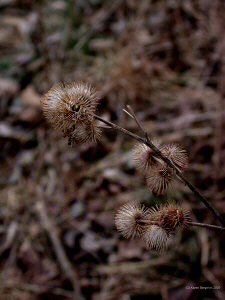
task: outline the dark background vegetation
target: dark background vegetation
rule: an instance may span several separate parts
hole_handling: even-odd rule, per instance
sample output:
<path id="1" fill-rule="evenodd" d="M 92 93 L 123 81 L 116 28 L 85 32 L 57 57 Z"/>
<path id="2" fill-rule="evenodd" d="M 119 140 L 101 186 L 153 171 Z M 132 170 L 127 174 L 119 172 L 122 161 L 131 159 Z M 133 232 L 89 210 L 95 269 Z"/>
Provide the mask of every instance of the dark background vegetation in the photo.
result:
<path id="1" fill-rule="evenodd" d="M 188 228 L 176 235 L 175 242 L 168 251 L 158 254 L 148 251 L 141 242 L 123 239 L 115 230 L 114 216 L 120 206 L 130 201 L 142 202 L 150 206 L 172 198 L 180 201 L 190 209 L 193 221 L 220 225 L 211 213 L 186 187 L 181 185 L 163 198 L 155 198 L 135 170 L 131 157 L 131 149 L 136 142 L 114 131 L 104 130 L 99 144 L 69 147 L 66 140 L 51 128 L 44 118 L 39 102 L 42 96 L 55 84 L 61 81 L 69 83 L 79 80 L 91 83 L 99 92 L 98 114 L 136 133 L 141 134 L 133 120 L 122 111 L 127 104 L 131 106 L 151 137 L 157 137 L 166 142 L 178 142 L 186 148 L 190 162 L 186 176 L 221 213 L 225 215 L 225 105 L 224 101 L 225 91 L 225 4 L 223 0 L 187 0 L 183 1 L 167 0 L 104 0 L 51 1 L 11 0 L 0 0 L 0 7 L 0 231 L 0 299 L 26 300 L 33 299 L 83 299 L 97 300 L 196 299 L 224 299 L 225 259 L 224 233 L 208 229 Z"/>

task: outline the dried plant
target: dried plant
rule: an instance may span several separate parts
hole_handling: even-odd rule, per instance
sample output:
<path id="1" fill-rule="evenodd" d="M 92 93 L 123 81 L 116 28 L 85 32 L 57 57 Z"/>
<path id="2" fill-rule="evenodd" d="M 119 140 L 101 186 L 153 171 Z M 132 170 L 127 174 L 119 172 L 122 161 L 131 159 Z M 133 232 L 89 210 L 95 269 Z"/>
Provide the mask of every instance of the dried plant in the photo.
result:
<path id="1" fill-rule="evenodd" d="M 179 227 L 183 228 L 187 226 L 191 222 L 190 213 L 187 209 L 185 209 L 180 205 L 174 201 L 170 201 L 170 202 L 155 207 L 149 210 L 149 214 L 148 216 L 150 220 L 152 220 L 156 221 L 159 226 L 164 229 L 168 231 L 172 231 Z"/>
<path id="2" fill-rule="evenodd" d="M 173 242 L 173 238 L 177 229 L 182 229 L 188 226 L 198 226 L 224 230 L 224 228 L 217 226 L 206 224 L 192 222 L 189 211 L 173 200 L 155 207 L 148 208 L 140 204 L 126 204 L 120 208 L 115 217 L 115 224 L 118 231 L 126 238 L 136 238 L 141 239 L 144 241 L 146 248 L 153 251 L 160 252 L 167 249 Z"/>
<path id="3" fill-rule="evenodd" d="M 158 161 L 158 159 L 153 150 L 146 145 L 142 143 L 138 143 L 138 144 L 134 146 L 132 153 L 134 162 L 135 162 L 136 168 L 140 173 L 144 175 L 148 174 L 149 169 L 155 166 Z M 154 140 L 152 143 L 157 147 L 159 147 L 160 143 L 158 140 Z"/>
<path id="4" fill-rule="evenodd" d="M 175 231 L 179 228 L 183 228 L 191 224 L 190 212 L 185 209 L 180 205 L 174 201 L 169 202 L 155 207 L 147 208 L 143 205 L 137 204 L 126 204 L 120 209 L 116 215 L 115 220 L 116 227 L 119 232 L 126 238 L 140 238 L 144 241 L 147 248 L 153 251 L 161 251 L 167 249 L 171 242 L 172 242 Z"/>
<path id="5" fill-rule="evenodd" d="M 100 138 L 100 129 L 93 115 L 96 111 L 98 99 L 96 92 L 90 85 L 79 81 L 78 83 L 66 84 L 59 83 L 51 88 L 41 101 L 43 108 L 43 113 L 47 119 L 55 129 L 63 133 L 64 137 L 68 137 L 68 144 L 73 146 L 78 143 L 79 144 L 89 142 L 94 142 Z"/>
<path id="6" fill-rule="evenodd" d="M 209 228 L 214 229 L 225 230 L 225 221 L 218 211 L 211 204 L 182 174 L 188 166 L 188 157 L 186 152 L 183 147 L 177 144 L 165 144 L 161 145 L 157 140 L 150 141 L 148 135 L 138 120 L 130 106 L 125 111 L 129 116 L 133 118 L 139 128 L 143 132 L 144 138 L 139 136 L 109 121 L 103 119 L 96 114 L 97 98 L 95 90 L 90 85 L 80 82 L 69 85 L 65 84 L 57 84 L 44 96 L 41 102 L 44 114 L 55 129 L 62 131 L 65 137 L 68 137 L 69 143 L 72 146 L 83 143 L 97 141 L 100 137 L 100 127 L 97 123 L 98 120 L 106 124 L 108 127 L 123 133 L 140 142 L 133 150 L 133 158 L 136 164 L 137 170 L 146 177 L 146 183 L 155 195 L 165 194 L 169 189 L 173 187 L 177 179 L 186 185 L 207 207 L 221 223 L 223 227 L 214 225 L 192 222 L 190 218 L 190 213 L 174 201 L 149 209 L 139 204 L 128 203 L 119 210 L 115 218 L 115 225 L 119 232 L 126 238 L 139 238 L 143 239 L 147 247 L 154 251 L 161 251 L 167 249 L 172 240 L 173 235 L 177 228 L 183 228 L 189 225 Z"/>
<path id="7" fill-rule="evenodd" d="M 171 160 L 172 163 L 182 172 L 187 168 L 188 164 L 188 156 L 186 151 L 183 147 L 179 145 L 174 143 L 175 144 L 165 144 L 160 147 L 161 152 L 165 155 L 164 156 Z"/>
<path id="8" fill-rule="evenodd" d="M 118 231 L 126 238 L 135 238 L 140 237 L 143 231 L 144 227 L 143 221 L 146 220 L 148 210 L 143 206 L 139 204 L 130 203 L 125 205 L 117 212 L 117 213 L 115 217 L 115 224 Z"/>
<path id="9" fill-rule="evenodd" d="M 135 162 L 137 170 L 146 177 L 146 184 L 152 191 L 156 195 L 162 195 L 166 193 L 170 189 L 174 187 L 175 182 L 176 174 L 173 168 L 169 167 L 167 163 L 166 163 L 160 158 L 156 154 L 153 150 L 144 144 L 138 143 L 133 150 L 133 158 Z M 165 157 L 171 160 L 175 167 L 179 169 L 182 173 L 187 167 L 188 163 L 188 158 L 187 153 L 180 145 L 176 144 L 168 144 L 160 145 L 160 142 L 156 140 L 151 141 L 155 147 L 158 147 Z"/>
<path id="10" fill-rule="evenodd" d="M 148 187 L 152 190 L 153 194 L 158 195 L 162 195 L 164 194 L 175 185 L 175 179 L 176 175 L 173 169 L 171 168 L 161 160 L 161 161 L 156 164 L 150 169 L 149 170 L 148 174 L 146 174 L 146 183 Z"/>
<path id="11" fill-rule="evenodd" d="M 81 144 L 95 142 L 100 139 L 101 133 L 100 127 L 97 125 L 97 121 L 93 119 L 88 119 L 82 122 L 78 122 L 71 128 L 70 132 L 67 132 L 64 136 L 69 138 L 68 143 L 69 145 L 74 146 L 77 144 Z"/>
<path id="12" fill-rule="evenodd" d="M 143 235 L 143 239 L 147 248 L 150 250 L 160 252 L 167 249 L 170 244 L 172 241 L 172 235 L 167 231 L 159 226 L 155 225 L 151 225 L 145 228 Z"/>

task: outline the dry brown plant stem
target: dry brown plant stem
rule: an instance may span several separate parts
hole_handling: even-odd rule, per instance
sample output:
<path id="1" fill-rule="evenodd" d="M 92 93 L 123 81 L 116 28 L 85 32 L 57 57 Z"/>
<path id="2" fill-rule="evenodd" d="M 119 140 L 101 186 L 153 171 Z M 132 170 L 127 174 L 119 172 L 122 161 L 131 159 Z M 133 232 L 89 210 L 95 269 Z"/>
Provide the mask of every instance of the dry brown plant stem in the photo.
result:
<path id="1" fill-rule="evenodd" d="M 186 225 L 190 226 L 194 226 L 206 228 L 215 229 L 223 231 L 225 231 L 225 227 L 218 226 L 216 225 L 207 224 L 203 223 L 191 222 L 187 222 Z M 140 222 L 146 225 L 155 225 L 160 226 L 160 224 L 158 222 L 149 220 L 143 220 Z"/>
<path id="2" fill-rule="evenodd" d="M 95 118 L 111 127 L 111 128 L 120 132 L 146 145 L 152 149 L 158 156 L 172 168 L 174 169 L 179 180 L 183 182 L 186 186 L 188 186 L 190 190 L 194 193 L 196 197 L 200 199 L 205 205 L 214 215 L 220 222 L 224 227 L 225 225 L 225 220 L 220 214 L 203 196 L 182 174 L 167 157 L 165 157 L 159 149 L 150 141 L 147 133 L 143 128 L 137 119 L 133 111 L 129 105 L 128 107 L 129 113 L 128 113 L 136 122 L 138 126 L 142 131 L 145 137 L 146 138 L 143 138 L 129 131 L 124 128 L 117 125 L 100 117 L 99 116 L 94 114 Z"/>
<path id="3" fill-rule="evenodd" d="M 201 227 L 213 229 L 217 229 L 220 230 L 225 231 L 225 228 L 220 226 L 213 225 L 202 223 L 192 222 L 188 222 L 187 225 Z"/>

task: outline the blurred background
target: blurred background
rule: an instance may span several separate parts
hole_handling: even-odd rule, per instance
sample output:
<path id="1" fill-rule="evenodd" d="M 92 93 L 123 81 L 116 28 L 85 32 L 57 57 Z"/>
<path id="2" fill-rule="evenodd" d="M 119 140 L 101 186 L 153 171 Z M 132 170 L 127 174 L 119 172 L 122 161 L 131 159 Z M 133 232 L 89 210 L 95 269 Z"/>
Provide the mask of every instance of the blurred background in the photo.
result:
<path id="1" fill-rule="evenodd" d="M 131 155 L 135 141 L 111 130 L 104 130 L 101 141 L 94 145 L 85 145 L 71 148 L 60 134 L 52 129 L 43 116 L 39 100 L 57 82 L 87 81 L 99 91 L 98 115 L 128 129 L 137 134 L 141 134 L 134 121 L 121 110 L 129 104 L 151 137 L 157 137 L 164 142 L 179 142 L 187 151 L 190 163 L 185 175 L 220 212 L 225 216 L 225 100 L 225 57 L 225 2 L 221 0 L 187 0 L 183 1 L 167 0 L 92 0 L 62 1 L 0 0 L 0 209 L 0 299 L 24 300 L 69 299 L 111 300 L 182 299 L 224 299 L 225 255 L 224 232 L 190 227 L 176 234 L 174 244 L 168 251 L 158 254 L 147 250 L 141 242 L 123 239 L 115 229 L 114 217 L 119 207 L 130 201 L 142 202 L 149 206 L 171 199 L 182 202 L 190 210 L 193 221 L 220 225 L 213 215 L 185 186 L 181 185 L 163 197 L 155 198 L 145 184 L 144 180 L 135 170 Z"/>

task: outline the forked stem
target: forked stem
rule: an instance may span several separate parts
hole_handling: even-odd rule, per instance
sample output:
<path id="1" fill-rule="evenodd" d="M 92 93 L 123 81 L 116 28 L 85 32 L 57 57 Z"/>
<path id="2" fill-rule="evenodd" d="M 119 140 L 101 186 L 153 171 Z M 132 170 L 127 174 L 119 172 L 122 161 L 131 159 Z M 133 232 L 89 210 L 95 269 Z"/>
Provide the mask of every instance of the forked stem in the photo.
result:
<path id="1" fill-rule="evenodd" d="M 224 227 L 225 225 L 225 221 L 224 219 L 216 209 L 212 206 L 210 202 L 204 198 L 202 194 L 189 182 L 169 159 L 163 155 L 161 151 L 149 140 L 148 135 L 144 130 L 142 126 L 138 125 L 140 129 L 144 132 L 145 138 L 143 138 L 129 131 L 124 128 L 117 125 L 100 117 L 99 116 L 94 114 L 94 117 L 100 121 L 108 125 L 112 128 L 136 140 L 148 146 L 149 147 L 164 161 L 172 168 L 175 170 L 177 176 L 184 184 L 188 186 L 190 190 L 194 193 L 196 197 L 200 199 L 205 205 L 215 216 L 220 222 Z M 138 124 L 141 124 L 139 123 L 130 107 L 129 112 L 129 114 L 133 117 Z"/>

